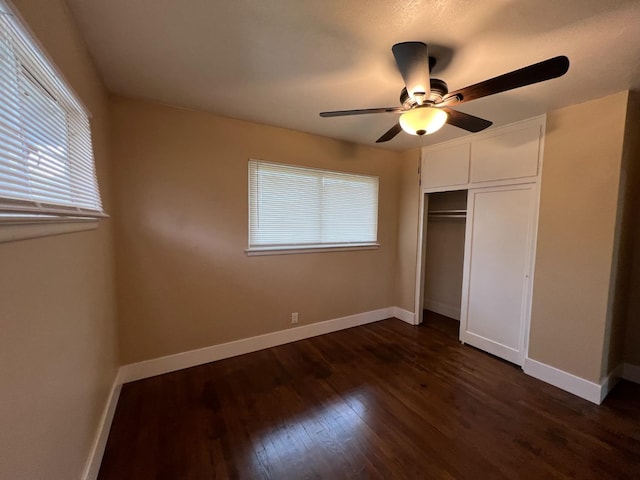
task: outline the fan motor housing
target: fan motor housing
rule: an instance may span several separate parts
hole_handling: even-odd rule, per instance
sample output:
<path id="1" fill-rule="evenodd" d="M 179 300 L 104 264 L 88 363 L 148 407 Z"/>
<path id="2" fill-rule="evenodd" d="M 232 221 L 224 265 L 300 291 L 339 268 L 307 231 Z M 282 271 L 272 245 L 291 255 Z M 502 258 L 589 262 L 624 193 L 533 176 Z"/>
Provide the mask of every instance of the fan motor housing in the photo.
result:
<path id="1" fill-rule="evenodd" d="M 430 81 L 430 95 L 426 102 L 434 104 L 441 102 L 444 97 L 448 92 L 448 86 L 443 80 L 432 78 Z M 410 97 L 405 86 L 402 90 L 400 97 L 400 102 L 404 109 L 411 109 L 418 105 L 416 101 Z"/>

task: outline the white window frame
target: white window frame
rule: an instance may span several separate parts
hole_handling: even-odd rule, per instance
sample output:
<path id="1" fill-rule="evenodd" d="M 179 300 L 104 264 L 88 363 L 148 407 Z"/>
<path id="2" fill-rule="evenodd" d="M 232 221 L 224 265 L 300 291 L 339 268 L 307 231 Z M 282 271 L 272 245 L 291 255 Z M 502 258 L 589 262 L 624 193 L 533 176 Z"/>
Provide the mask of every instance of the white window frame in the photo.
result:
<path id="1" fill-rule="evenodd" d="M 97 228 L 99 219 L 108 217 L 103 210 L 96 174 L 91 138 L 90 115 L 9 1 L 0 0 L 0 52 L 2 64 L 0 71 L 1 88 L 0 125 L 0 171 L 0 242 L 66 233 Z"/>
<path id="2" fill-rule="evenodd" d="M 332 252 L 350 250 L 367 250 L 379 248 L 378 237 L 379 183 L 379 178 L 375 176 L 315 168 L 250 159 L 248 165 L 248 201 L 249 205 L 248 220 L 248 247 L 245 251 L 247 255 L 268 255 L 302 253 Z M 342 181 L 353 179 L 355 184 L 359 181 L 374 189 L 375 196 L 373 208 L 368 212 L 373 216 L 373 220 L 367 225 L 369 238 L 353 239 L 349 241 L 327 241 L 326 237 L 322 240 L 287 242 L 282 243 L 268 242 L 264 239 L 260 241 L 252 241 L 252 230 L 259 221 L 259 217 L 254 217 L 259 209 L 259 185 L 253 183 L 258 177 L 255 169 L 261 166 L 272 167 L 285 173 L 290 173 L 304 177 L 308 174 L 309 180 L 315 179 L 323 181 L 332 179 Z M 311 195 L 307 199 L 315 204 L 327 204 L 322 200 L 324 193 L 323 189 Z M 318 217 L 318 229 L 323 230 L 322 224 L 326 225 L 322 219 Z M 255 179 L 251 177 L 253 170 Z M 309 194 L 308 190 L 305 194 Z"/>

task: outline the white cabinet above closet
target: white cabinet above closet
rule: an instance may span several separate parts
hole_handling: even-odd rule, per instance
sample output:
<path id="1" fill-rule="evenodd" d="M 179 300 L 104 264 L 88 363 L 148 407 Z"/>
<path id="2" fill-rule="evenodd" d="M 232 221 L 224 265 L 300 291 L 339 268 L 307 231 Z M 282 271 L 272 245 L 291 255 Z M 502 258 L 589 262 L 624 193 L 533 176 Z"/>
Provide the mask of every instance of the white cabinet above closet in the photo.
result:
<path id="1" fill-rule="evenodd" d="M 427 156 L 423 155 L 421 174 L 423 188 L 445 186 L 466 185 L 469 181 L 470 143 L 463 143 L 431 151 Z"/>
<path id="2" fill-rule="evenodd" d="M 545 118 L 541 116 L 504 127 L 494 129 L 423 149 L 421 177 L 422 182 L 419 233 L 421 241 L 416 264 L 416 320 L 420 322 L 423 307 L 460 320 L 460 340 L 521 366 L 527 353 L 535 252 Z M 450 248 L 457 244 L 449 234 L 455 229 L 456 233 L 464 230 L 464 262 L 460 272 L 460 252 Z M 455 298 L 450 292 L 438 291 L 454 273 L 458 281 L 456 290 L 461 295 Z M 466 213 L 459 205 L 442 205 L 443 201 L 456 194 L 467 197 Z M 460 309 L 451 304 L 460 299 Z"/>
<path id="3" fill-rule="evenodd" d="M 463 138 L 429 147 L 424 147 L 422 153 L 421 181 L 422 189 L 435 191 L 472 188 L 476 186 L 485 186 L 532 181 L 540 173 L 540 166 L 545 117 L 542 116 L 514 124 L 467 136 Z"/>
<path id="4" fill-rule="evenodd" d="M 536 176 L 538 172 L 538 164 L 541 129 L 539 125 L 533 125 L 520 129 L 507 131 L 484 138 L 472 140 L 472 156 L 470 178 L 471 183 L 483 182 Z"/>

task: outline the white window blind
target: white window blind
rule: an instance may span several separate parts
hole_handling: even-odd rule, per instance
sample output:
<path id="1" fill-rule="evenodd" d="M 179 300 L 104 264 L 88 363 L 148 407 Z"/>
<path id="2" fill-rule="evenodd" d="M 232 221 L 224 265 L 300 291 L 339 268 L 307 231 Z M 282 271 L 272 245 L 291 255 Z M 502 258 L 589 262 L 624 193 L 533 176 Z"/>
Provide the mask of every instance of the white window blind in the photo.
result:
<path id="1" fill-rule="evenodd" d="M 95 171 L 88 114 L 53 66 L 4 1 L 0 0 L 0 223 L 11 223 L 58 220 L 62 218 L 104 217 Z"/>
<path id="2" fill-rule="evenodd" d="M 327 248 L 331 247 L 376 245 L 377 239 L 378 177 L 360 175 L 251 160 L 249 164 L 249 249 Z"/>

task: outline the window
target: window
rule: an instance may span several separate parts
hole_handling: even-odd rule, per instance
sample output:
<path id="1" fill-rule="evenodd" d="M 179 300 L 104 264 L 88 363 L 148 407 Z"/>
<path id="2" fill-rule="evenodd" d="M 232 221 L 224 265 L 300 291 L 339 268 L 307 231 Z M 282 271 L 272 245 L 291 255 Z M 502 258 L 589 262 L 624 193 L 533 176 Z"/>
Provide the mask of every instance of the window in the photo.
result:
<path id="1" fill-rule="evenodd" d="M 262 252 L 307 249 L 321 249 L 353 247 L 376 247 L 377 242 L 378 177 L 361 175 L 249 160 L 249 252 Z"/>
<path id="2" fill-rule="evenodd" d="M 0 0 L 0 226 L 46 222 L 93 220 L 104 216 L 95 171 L 88 114 L 53 66 L 3 0 Z"/>

